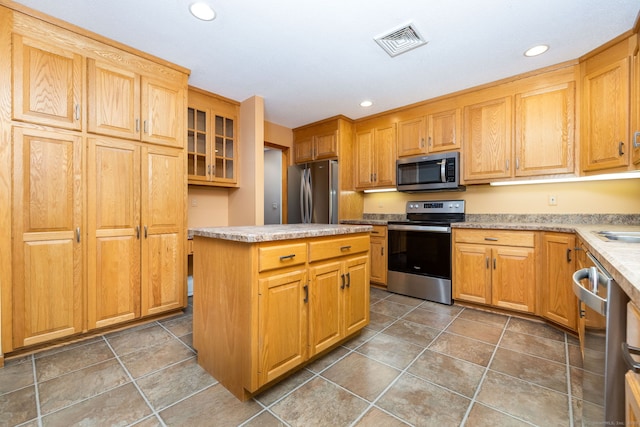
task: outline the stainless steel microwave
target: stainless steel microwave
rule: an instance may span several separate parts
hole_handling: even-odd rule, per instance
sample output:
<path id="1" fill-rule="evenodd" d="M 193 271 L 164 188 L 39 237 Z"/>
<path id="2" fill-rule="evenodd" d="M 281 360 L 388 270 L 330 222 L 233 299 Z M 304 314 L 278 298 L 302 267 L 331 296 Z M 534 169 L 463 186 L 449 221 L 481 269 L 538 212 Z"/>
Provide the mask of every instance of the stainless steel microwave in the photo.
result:
<path id="1" fill-rule="evenodd" d="M 464 191 L 465 187 L 460 184 L 460 152 L 448 152 L 439 154 L 398 159 L 396 163 L 396 183 L 398 191 L 409 192 L 450 191 Z"/>

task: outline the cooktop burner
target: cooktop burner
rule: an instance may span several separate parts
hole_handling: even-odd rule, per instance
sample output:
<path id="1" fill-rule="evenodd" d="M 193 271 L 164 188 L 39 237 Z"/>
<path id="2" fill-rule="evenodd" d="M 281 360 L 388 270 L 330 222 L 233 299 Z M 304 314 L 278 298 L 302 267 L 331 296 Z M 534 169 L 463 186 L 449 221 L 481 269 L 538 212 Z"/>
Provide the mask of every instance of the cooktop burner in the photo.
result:
<path id="1" fill-rule="evenodd" d="M 406 210 L 407 216 L 407 220 L 403 221 L 394 221 L 388 223 L 390 224 L 434 225 L 449 225 L 454 222 L 463 222 L 465 219 L 465 200 L 448 200 L 446 201 L 413 201 L 407 202 Z"/>

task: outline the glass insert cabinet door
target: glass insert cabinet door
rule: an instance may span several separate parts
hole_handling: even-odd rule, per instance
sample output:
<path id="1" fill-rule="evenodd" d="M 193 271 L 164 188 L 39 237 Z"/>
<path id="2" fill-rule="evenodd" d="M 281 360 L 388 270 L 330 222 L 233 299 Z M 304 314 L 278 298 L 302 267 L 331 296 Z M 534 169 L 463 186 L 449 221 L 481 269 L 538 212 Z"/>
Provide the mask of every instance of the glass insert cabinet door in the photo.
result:
<path id="1" fill-rule="evenodd" d="M 188 170 L 189 180 L 194 178 L 204 180 L 208 180 L 207 143 L 207 122 L 208 112 L 189 107 L 188 112 Z"/>
<path id="2" fill-rule="evenodd" d="M 234 120 L 223 116 L 215 115 L 215 147 L 214 151 L 215 163 L 215 167 L 213 173 L 215 177 L 230 180 L 234 178 L 234 149 L 235 145 L 234 124 Z"/>

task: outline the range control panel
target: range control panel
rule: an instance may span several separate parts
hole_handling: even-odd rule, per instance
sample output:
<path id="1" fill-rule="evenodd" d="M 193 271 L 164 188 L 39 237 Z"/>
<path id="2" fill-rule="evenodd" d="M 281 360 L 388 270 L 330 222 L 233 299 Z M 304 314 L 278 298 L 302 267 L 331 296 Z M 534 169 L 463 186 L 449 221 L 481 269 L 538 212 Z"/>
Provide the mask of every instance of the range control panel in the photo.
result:
<path id="1" fill-rule="evenodd" d="M 449 200 L 447 201 L 413 201 L 407 202 L 406 209 L 406 214 L 423 213 L 465 213 L 465 200 Z"/>

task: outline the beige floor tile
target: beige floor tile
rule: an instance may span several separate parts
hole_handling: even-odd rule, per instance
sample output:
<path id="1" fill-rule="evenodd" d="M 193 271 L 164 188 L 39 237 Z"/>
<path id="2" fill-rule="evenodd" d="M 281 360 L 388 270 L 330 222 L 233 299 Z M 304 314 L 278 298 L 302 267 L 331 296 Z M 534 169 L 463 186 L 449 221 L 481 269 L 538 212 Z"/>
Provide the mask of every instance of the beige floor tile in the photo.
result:
<path id="1" fill-rule="evenodd" d="M 417 346 L 392 336 L 381 333 L 376 336 L 356 350 L 361 353 L 375 360 L 392 366 L 399 369 L 404 369 L 423 349 L 423 347 Z"/>
<path id="2" fill-rule="evenodd" d="M 369 401 L 373 401 L 400 373 L 400 371 L 377 362 L 357 353 L 352 353 L 322 373 L 322 376 L 336 383 L 363 398 Z"/>
<path id="3" fill-rule="evenodd" d="M 146 404 L 133 384 L 129 383 L 100 395 L 63 409 L 44 417 L 42 421 L 43 427 L 66 427 L 75 425 L 82 426 L 106 426 L 127 425 L 151 414 L 151 410 Z"/>
<path id="4" fill-rule="evenodd" d="M 582 368 L 583 366 L 582 357 L 579 345 L 574 345 L 570 344 L 568 346 L 569 364 L 572 366 Z"/>
<path id="5" fill-rule="evenodd" d="M 495 426 L 504 427 L 529 427 L 532 425 L 512 417 L 504 413 L 495 410 L 479 403 L 475 403 L 471 410 L 467 419 L 465 425 L 476 427 L 497 427 Z"/>
<path id="6" fill-rule="evenodd" d="M 397 318 L 401 317 L 413 309 L 415 307 L 408 305 L 402 304 L 394 302 L 389 298 L 379 301 L 371 305 L 371 311 L 391 317 Z"/>
<path id="7" fill-rule="evenodd" d="M 367 324 L 367 328 L 372 330 L 379 331 L 385 328 L 394 322 L 397 318 L 378 313 L 370 310 L 370 321 L 368 326 Z"/>
<path id="8" fill-rule="evenodd" d="M 286 425 L 272 414 L 267 411 L 263 411 L 263 412 L 243 425 L 243 427 L 285 427 Z"/>
<path id="9" fill-rule="evenodd" d="M 41 410 L 44 415 L 54 411 L 73 404 L 129 382 L 129 378 L 126 374 L 124 370 L 114 358 L 95 365 L 57 377 L 53 379 L 38 384 Z"/>
<path id="10" fill-rule="evenodd" d="M 115 356 L 105 341 L 103 340 L 93 342 L 87 345 L 71 347 L 65 351 L 61 351 L 45 357 L 35 359 L 37 376 L 39 382 L 43 382 L 67 373 L 73 371 L 114 358 Z"/>
<path id="11" fill-rule="evenodd" d="M 343 347 L 350 349 L 355 349 L 361 345 L 366 342 L 379 332 L 367 327 L 363 329 L 359 332 L 361 333 L 344 343 Z"/>
<path id="12" fill-rule="evenodd" d="M 193 327 L 193 315 L 183 315 L 176 318 L 172 318 L 161 322 L 161 324 L 174 334 L 175 336 L 180 337 L 192 333 Z"/>
<path id="13" fill-rule="evenodd" d="M 310 427 L 317 426 L 321 427 L 330 426 L 347 426 L 356 420 L 361 413 L 368 408 L 369 404 L 360 398 L 321 378 L 316 377 L 270 408 L 282 420 L 295 427 L 299 426 Z"/>
<path id="14" fill-rule="evenodd" d="M 481 403 L 524 420 L 540 426 L 567 425 L 569 420 L 568 395 L 550 390 L 531 383 L 489 370 L 481 386 L 477 399 Z"/>
<path id="15" fill-rule="evenodd" d="M 160 416 L 168 427 L 177 426 L 236 426 L 251 418 L 262 410 L 261 406 L 252 400 L 241 402 L 221 385 L 216 384 L 160 412 Z"/>
<path id="16" fill-rule="evenodd" d="M 436 385 L 416 377 L 404 374 L 378 401 L 376 405 L 413 425 L 456 426 L 460 424 L 469 405 L 470 400 Z"/>
<path id="17" fill-rule="evenodd" d="M 434 329 L 440 330 L 444 329 L 454 320 L 455 316 L 445 312 L 438 312 L 426 310 L 421 308 L 417 308 L 403 317 L 403 320 L 405 320 L 425 325 Z"/>
<path id="18" fill-rule="evenodd" d="M 439 352 L 447 355 L 483 366 L 487 366 L 496 346 L 490 344 L 469 338 L 444 332 L 429 345 L 430 350 Z"/>
<path id="19" fill-rule="evenodd" d="M 422 378 L 468 397 L 472 399 L 485 371 L 484 367 L 445 355 L 427 350 L 409 367 L 407 371 Z"/>
<path id="20" fill-rule="evenodd" d="M 483 323 L 457 318 L 450 324 L 446 330 L 448 332 L 464 336 L 492 344 L 497 344 L 502 334 L 503 328 L 501 327 L 490 324 Z"/>
<path id="21" fill-rule="evenodd" d="M 139 351 L 129 353 L 121 357 L 122 362 L 133 377 L 138 378 L 154 371 L 162 369 L 171 364 L 190 358 L 194 356 L 194 352 L 180 341 L 173 339 L 156 346 L 150 347 L 146 347 Z"/>
<path id="22" fill-rule="evenodd" d="M 0 395 L 0 426 L 14 426 L 36 418 L 37 416 L 37 410 L 34 386 L 30 386 Z"/>
<path id="23" fill-rule="evenodd" d="M 373 407 L 354 425 L 357 427 L 401 427 L 409 425 L 377 408 Z"/>
<path id="24" fill-rule="evenodd" d="M 162 427 L 162 425 L 159 419 L 154 415 L 153 415 L 133 424 L 132 423 L 132 427 Z"/>
<path id="25" fill-rule="evenodd" d="M 540 321 L 535 321 L 512 317 L 507 326 L 507 330 L 532 335 L 564 342 L 565 340 L 565 333 Z"/>
<path id="26" fill-rule="evenodd" d="M 334 363 L 339 359 L 345 356 L 350 350 L 345 347 L 341 346 L 332 350 L 328 353 L 320 357 L 305 367 L 312 372 L 318 373 L 322 371 Z"/>
<path id="27" fill-rule="evenodd" d="M 107 339 L 118 356 L 123 356 L 129 353 L 142 350 L 149 347 L 160 345 L 174 339 L 167 331 L 157 324 L 152 325 L 144 328 L 127 331 L 116 334 L 107 336 Z"/>
<path id="28" fill-rule="evenodd" d="M 195 351 L 195 350 L 193 346 L 193 334 L 191 333 L 180 337 L 180 340 L 185 344 L 191 349 Z"/>
<path id="29" fill-rule="evenodd" d="M 263 392 L 253 398 L 266 406 L 269 406 L 314 376 L 313 373 L 306 369 L 301 369 Z"/>
<path id="30" fill-rule="evenodd" d="M 96 337 L 87 338 L 79 341 L 67 344 L 63 346 L 55 347 L 35 353 L 34 355 L 36 359 L 50 356 L 54 354 L 67 351 L 77 347 L 82 347 L 93 343 L 100 342 L 104 342 L 104 339 L 101 335 Z"/>
<path id="31" fill-rule="evenodd" d="M 528 354 L 548 359 L 561 363 L 565 363 L 565 344 L 556 340 L 549 339 L 520 333 L 507 330 L 504 334 L 499 346 L 505 348 L 525 354 Z"/>
<path id="32" fill-rule="evenodd" d="M 136 382 L 155 410 L 160 410 L 184 398 L 216 383 L 217 381 L 198 365 L 195 357 L 168 367 L 138 380 Z"/>
<path id="33" fill-rule="evenodd" d="M 378 288 L 372 287 L 370 289 L 370 297 L 371 303 L 388 297 L 392 294 L 384 290 Z"/>
<path id="34" fill-rule="evenodd" d="M 509 317 L 505 315 L 498 314 L 480 310 L 466 308 L 459 314 L 459 318 L 474 321 L 485 323 L 500 327 L 504 327 L 506 324 Z"/>
<path id="35" fill-rule="evenodd" d="M 5 366 L 0 369 L 0 395 L 19 389 L 23 388 L 34 383 L 33 370 L 33 363 L 31 357 L 29 358 L 5 362 Z"/>
<path id="36" fill-rule="evenodd" d="M 438 313 L 447 314 L 451 316 L 455 316 L 459 314 L 464 308 L 460 306 L 456 305 L 448 305 L 434 302 L 430 301 L 425 301 L 418 307 L 425 310 L 434 312 Z"/>
<path id="37" fill-rule="evenodd" d="M 540 358 L 519 353 L 499 347 L 496 352 L 489 368 L 496 371 L 564 393 L 568 393 L 567 386 L 566 365 Z"/>
<path id="38" fill-rule="evenodd" d="M 433 340 L 440 332 L 440 331 L 421 324 L 408 321 L 404 319 L 400 319 L 383 331 L 385 334 L 397 337 L 403 340 L 422 347 L 425 347 L 430 344 Z"/>
<path id="39" fill-rule="evenodd" d="M 392 294 L 385 300 L 413 307 L 416 307 L 422 304 L 424 301 L 423 299 L 415 298 L 407 296 L 396 294 Z"/>

